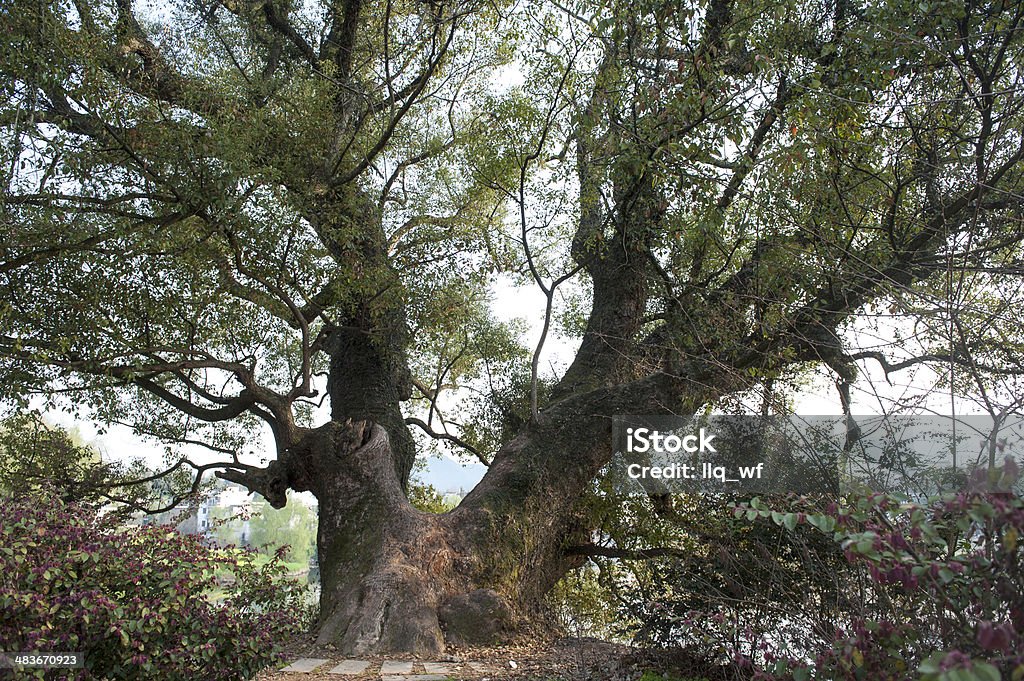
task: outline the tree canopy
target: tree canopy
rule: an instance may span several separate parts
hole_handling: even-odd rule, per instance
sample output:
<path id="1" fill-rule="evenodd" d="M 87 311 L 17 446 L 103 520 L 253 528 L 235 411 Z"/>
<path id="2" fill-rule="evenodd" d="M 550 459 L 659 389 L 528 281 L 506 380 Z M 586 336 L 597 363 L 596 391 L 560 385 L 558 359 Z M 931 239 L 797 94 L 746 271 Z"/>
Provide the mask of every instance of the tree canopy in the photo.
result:
<path id="1" fill-rule="evenodd" d="M 875 362 L 888 374 L 923 361 L 962 372 L 984 391 L 992 375 L 1020 373 L 1020 329 L 1012 313 L 1020 295 L 1021 243 L 1023 5 L 985 1 L 829 0 L 667 2 L 342 0 L 320 2 L 185 0 L 142 6 L 128 0 L 6 1 L 0 9 L 6 39 L 0 49 L 4 185 L 0 261 L 0 384 L 8 401 L 39 395 L 173 443 L 203 443 L 224 458 L 210 467 L 283 506 L 287 489 L 312 490 L 322 504 L 319 549 L 358 573 L 400 570 L 382 557 L 371 569 L 354 556 L 375 541 L 406 541 L 414 527 L 470 562 L 445 574 L 527 601 L 581 558 L 560 552 L 588 531 L 577 506 L 610 456 L 609 418 L 616 413 L 687 413 L 814 363 L 830 368 L 847 405 L 859 362 Z M 427 521 L 401 510 L 417 446 L 409 426 L 490 464 L 485 480 L 448 519 Z M 488 294 L 500 276 L 542 291 L 541 342 L 532 348 L 488 310 Z M 323 630 L 358 650 L 373 628 L 339 605 Z M 545 372 L 544 346 L 554 327 L 580 344 L 567 369 Z M 241 456 L 257 427 L 273 430 L 277 459 L 260 467 Z M 377 626 L 380 647 L 437 646 L 439 633 L 415 637 Z M 850 340 L 857 319 L 880 320 L 878 341 Z M 350 597 L 347 577 L 326 577 L 325 598 Z M 471 591 L 454 577 L 438 588 L 440 600 Z M 329 398 L 330 424 L 314 423 L 311 406 Z M 505 543 L 487 558 L 470 551 L 499 534 Z M 529 570 L 510 567 L 511 556 L 540 555 Z M 453 394 L 468 398 L 462 414 L 450 414 Z"/>

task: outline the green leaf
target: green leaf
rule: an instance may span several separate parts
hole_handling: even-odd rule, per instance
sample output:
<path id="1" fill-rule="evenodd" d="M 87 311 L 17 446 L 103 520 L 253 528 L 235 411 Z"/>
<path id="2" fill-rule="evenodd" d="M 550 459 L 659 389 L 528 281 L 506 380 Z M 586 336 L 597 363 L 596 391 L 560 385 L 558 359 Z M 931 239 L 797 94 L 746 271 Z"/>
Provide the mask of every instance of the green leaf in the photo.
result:
<path id="1" fill-rule="evenodd" d="M 973 669 L 975 677 L 979 681 L 1000 681 L 1001 674 L 998 668 L 988 662 L 980 661 L 973 661 Z"/>

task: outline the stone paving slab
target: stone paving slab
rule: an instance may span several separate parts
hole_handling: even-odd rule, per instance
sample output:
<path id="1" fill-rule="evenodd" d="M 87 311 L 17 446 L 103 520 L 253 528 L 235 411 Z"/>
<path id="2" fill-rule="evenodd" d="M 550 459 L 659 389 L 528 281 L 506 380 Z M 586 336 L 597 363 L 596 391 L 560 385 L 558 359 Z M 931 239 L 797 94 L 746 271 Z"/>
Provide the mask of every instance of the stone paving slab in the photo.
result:
<path id="1" fill-rule="evenodd" d="M 408 675 L 412 674 L 414 662 L 408 661 L 391 661 L 385 660 L 381 666 L 380 673 L 382 676 L 397 675 Z"/>
<path id="2" fill-rule="evenodd" d="M 310 672 L 314 670 L 318 667 L 330 661 L 326 659 L 310 658 L 300 658 L 291 664 L 283 668 L 281 671 L 286 672 Z"/>
<path id="3" fill-rule="evenodd" d="M 423 664 L 426 675 L 444 675 L 442 678 L 455 673 L 455 665 L 450 663 L 428 662 L 424 662 Z"/>
<path id="4" fill-rule="evenodd" d="M 386 660 L 381 663 L 379 674 L 381 681 L 443 681 L 455 677 L 458 673 L 459 665 L 448 662 L 421 662 L 425 673 L 413 675 L 414 661 Z M 366 660 L 350 659 L 343 659 L 336 666 L 329 670 L 328 674 L 353 676 L 364 674 L 374 663 Z M 299 658 L 280 670 L 284 672 L 303 673 L 312 672 L 331 660 L 316 658 Z M 478 673 L 492 672 L 491 665 L 478 662 L 464 662 L 465 666 Z"/>
<path id="5" fill-rule="evenodd" d="M 357 675 L 363 673 L 370 665 L 369 661 L 350 659 L 346 659 L 329 671 L 330 674 L 349 675 Z"/>

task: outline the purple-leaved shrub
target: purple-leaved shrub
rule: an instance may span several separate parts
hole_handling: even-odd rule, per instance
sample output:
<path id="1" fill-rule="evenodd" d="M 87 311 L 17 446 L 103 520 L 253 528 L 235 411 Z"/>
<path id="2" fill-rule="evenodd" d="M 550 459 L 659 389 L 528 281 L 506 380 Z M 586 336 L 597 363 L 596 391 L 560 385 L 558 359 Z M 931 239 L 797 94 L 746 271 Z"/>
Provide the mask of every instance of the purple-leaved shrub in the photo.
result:
<path id="1" fill-rule="evenodd" d="M 84 652 L 84 669 L 24 672 L 41 678 L 110 679 L 246 679 L 280 658 L 282 645 L 302 628 L 302 589 L 287 577 L 279 557 L 258 568 L 248 553 L 207 547 L 196 538 L 180 534 L 168 526 L 127 527 L 87 506 L 66 503 L 46 491 L 29 496 L 0 498 L 0 650 Z M 221 591 L 214 576 L 217 570 L 231 570 L 237 581 Z"/>
<path id="2" fill-rule="evenodd" d="M 997 478 L 970 490 L 914 504 L 885 494 L 854 496 L 819 510 L 814 503 L 803 499 L 792 501 L 784 511 L 770 510 L 758 499 L 734 509 L 737 517 L 770 519 L 791 533 L 807 526 L 830 537 L 843 551 L 850 568 L 846 578 L 856 607 L 845 607 L 817 620 L 815 630 L 821 636 L 803 648 L 811 653 L 795 657 L 767 638 L 759 642 L 757 660 L 742 655 L 736 659 L 756 679 L 766 681 L 834 679 L 949 681 L 1022 681 L 1024 671 L 1024 500 L 1013 488 L 1020 475 L 1015 462 L 1008 458 L 1003 468 L 977 474 Z M 1002 491 L 982 491 L 991 485 Z"/>
<path id="3" fill-rule="evenodd" d="M 699 523 L 687 526 L 677 550 L 631 568 L 622 579 L 612 566 L 604 565 L 620 604 L 620 620 L 632 625 L 633 636 L 642 644 L 685 648 L 689 654 L 703 656 L 729 678 L 763 681 L 1024 681 L 1024 506 L 1017 463 L 1008 458 L 1002 468 L 980 469 L 963 492 L 913 500 L 889 494 L 853 493 L 830 499 L 787 496 L 756 498 L 744 502 L 708 497 L 678 500 L 681 508 L 700 510 Z M 659 541 L 674 538 L 669 530 Z M 673 520 L 685 524 L 689 515 Z"/>

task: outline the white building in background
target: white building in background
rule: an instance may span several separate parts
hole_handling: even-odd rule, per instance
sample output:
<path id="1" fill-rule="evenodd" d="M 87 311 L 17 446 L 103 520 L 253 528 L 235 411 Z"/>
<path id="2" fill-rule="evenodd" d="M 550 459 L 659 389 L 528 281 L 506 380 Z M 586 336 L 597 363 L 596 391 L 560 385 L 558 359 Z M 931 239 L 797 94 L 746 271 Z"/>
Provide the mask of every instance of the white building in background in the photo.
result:
<path id="1" fill-rule="evenodd" d="M 237 518 L 237 534 L 234 540 L 239 546 L 248 546 L 251 539 L 250 517 L 254 511 L 252 495 L 246 490 L 236 484 L 231 484 L 216 495 L 213 508 L 224 509 L 222 517 Z"/>
<path id="2" fill-rule="evenodd" d="M 253 499 L 248 491 L 238 485 L 230 483 L 212 492 L 198 501 L 155 517 L 149 516 L 140 520 L 145 524 L 153 523 L 174 524 L 177 531 L 184 534 L 201 536 L 211 541 L 217 533 L 223 540 L 226 533 L 222 530 L 218 532 L 221 526 L 229 529 L 230 542 L 240 546 L 247 546 L 251 539 L 250 517 L 254 511 Z M 231 522 L 223 522 L 229 518 Z"/>

